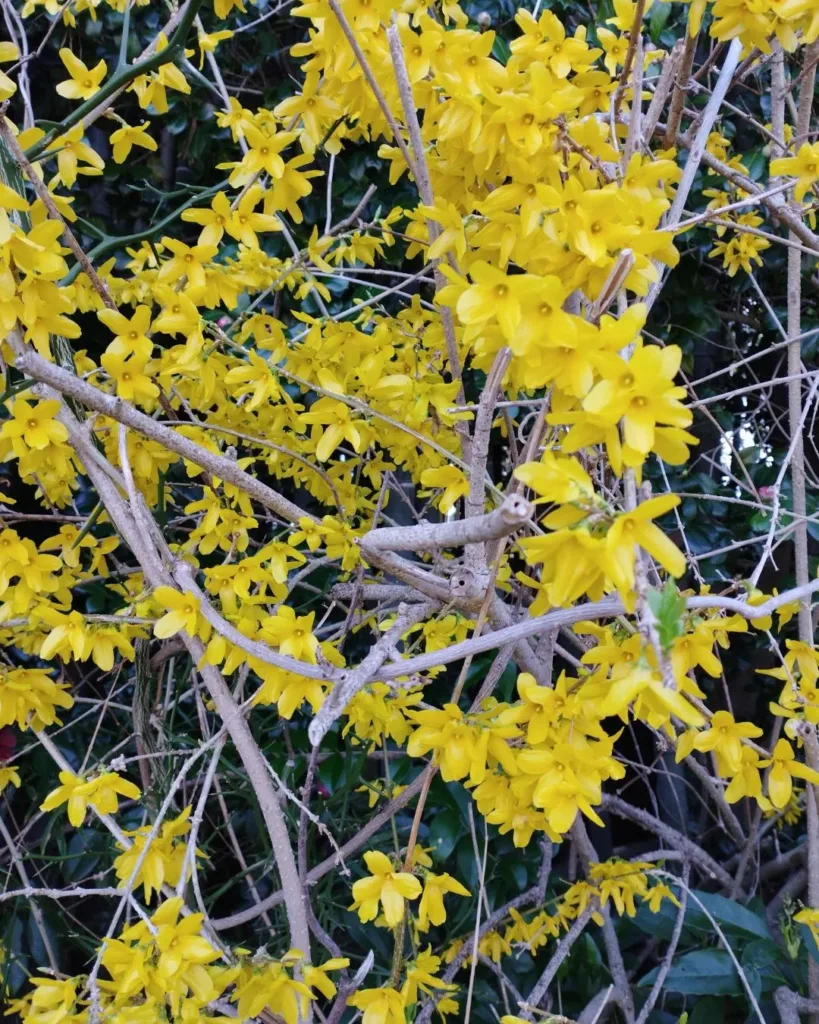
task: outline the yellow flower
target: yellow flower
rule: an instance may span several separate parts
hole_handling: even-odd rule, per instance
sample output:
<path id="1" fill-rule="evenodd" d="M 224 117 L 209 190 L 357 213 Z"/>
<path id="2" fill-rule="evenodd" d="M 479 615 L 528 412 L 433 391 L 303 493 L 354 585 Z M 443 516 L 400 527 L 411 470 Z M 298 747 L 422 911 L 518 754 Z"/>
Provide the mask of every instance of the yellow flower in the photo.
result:
<path id="1" fill-rule="evenodd" d="M 228 39 L 232 38 L 234 33 L 229 30 L 222 30 L 210 33 L 200 31 L 198 35 L 198 42 L 200 49 L 200 55 L 199 70 L 203 68 L 205 53 L 214 53 L 219 43 Z"/>
<path id="2" fill-rule="evenodd" d="M 658 913 L 661 908 L 662 902 L 665 899 L 669 900 L 674 906 L 679 907 L 680 903 L 678 899 L 671 889 L 665 883 L 657 883 L 649 889 L 647 894 L 643 896 L 643 902 L 648 905 L 652 913 Z"/>
<path id="3" fill-rule="evenodd" d="M 806 925 L 810 930 L 815 940 L 819 943 L 819 909 L 811 908 L 805 908 L 794 915 L 794 920 L 798 923 Z"/>
<path id="4" fill-rule="evenodd" d="M 101 814 L 115 814 L 118 809 L 118 794 L 131 799 L 139 799 L 141 792 L 137 786 L 113 772 L 107 772 L 88 778 L 78 776 L 69 771 L 60 771 L 59 776 L 61 785 L 49 793 L 40 806 L 40 810 L 50 811 L 67 802 L 69 822 L 77 829 L 82 825 L 89 804 Z"/>
<path id="5" fill-rule="evenodd" d="M 773 750 L 771 758 L 759 762 L 759 768 L 770 767 L 768 782 L 769 797 L 775 808 L 780 809 L 785 808 L 791 798 L 793 777 L 803 779 L 815 785 L 819 785 L 819 772 L 796 761 L 791 743 L 784 739 L 780 739 Z"/>
<path id="6" fill-rule="evenodd" d="M 149 377 L 143 373 L 145 362 L 136 356 L 127 359 L 115 352 L 105 352 L 101 357 L 101 365 L 115 382 L 117 396 L 127 401 L 143 404 L 151 401 L 158 396 L 159 390 Z"/>
<path id="7" fill-rule="evenodd" d="M 453 991 L 457 990 L 457 985 L 447 983 L 436 976 L 440 968 L 441 957 L 432 954 L 431 945 L 424 949 L 420 949 L 415 959 L 406 963 L 406 980 L 402 990 L 402 995 L 406 1006 L 410 1007 L 418 1003 L 419 991 L 430 996 L 435 990 L 442 991 Z"/>
<path id="8" fill-rule="evenodd" d="M 15 62 L 19 60 L 20 55 L 18 47 L 14 44 L 10 42 L 0 42 L 0 63 L 6 63 Z M 15 82 L 0 70 L 0 102 L 3 102 L 15 94 L 17 87 Z"/>
<path id="9" fill-rule="evenodd" d="M 514 470 L 514 476 L 537 494 L 539 501 L 558 504 L 575 503 L 594 498 L 594 487 L 588 474 L 576 459 L 559 455 L 548 449 L 543 454 L 540 461 L 535 463 L 525 463 Z"/>
<path id="10" fill-rule="evenodd" d="M 8 215 L 8 210 L 21 211 L 26 211 L 30 208 L 28 202 L 13 189 L 4 184 L 0 183 L 0 245 L 5 245 L 11 238 L 13 233 L 12 220 Z M 0 94 L 2 94 L 2 73 L 0 73 Z"/>
<path id="11" fill-rule="evenodd" d="M 225 228 L 233 213 L 230 202 L 225 193 L 220 191 L 212 199 L 210 209 L 197 208 L 184 210 L 181 215 L 183 221 L 199 224 L 203 227 L 198 240 L 200 245 L 215 246 L 220 242 L 223 236 Z"/>
<path id="12" fill-rule="evenodd" d="M 232 173 L 229 179 L 230 186 L 241 187 L 261 172 L 266 172 L 272 179 L 278 179 L 283 176 L 285 169 L 284 161 L 280 154 L 282 150 L 296 138 L 296 132 L 266 132 L 247 121 L 242 121 L 242 130 L 249 147 L 240 164 Z"/>
<path id="13" fill-rule="evenodd" d="M 601 906 L 605 907 L 610 899 L 613 903 L 618 914 L 633 917 L 637 912 L 635 897 L 645 898 L 648 888 L 648 879 L 645 872 L 655 867 L 653 863 L 614 861 L 591 864 L 589 876 L 597 885 L 599 890 Z"/>
<path id="14" fill-rule="evenodd" d="M 67 440 L 68 434 L 66 427 L 54 418 L 59 410 L 60 404 L 58 400 L 50 400 L 40 401 L 33 405 L 23 398 L 18 398 L 13 403 L 11 409 L 11 419 L 4 421 L 0 430 L 0 439 L 10 440 L 17 456 L 25 455 L 29 449 L 44 450 L 51 444 L 58 444 Z"/>
<path id="15" fill-rule="evenodd" d="M 326 972 L 332 970 L 339 970 L 349 966 L 350 960 L 345 957 L 334 957 L 319 966 L 307 965 L 303 970 L 304 980 L 309 987 L 318 989 L 325 998 L 331 999 L 336 995 L 337 987 L 333 981 L 328 977 Z"/>
<path id="16" fill-rule="evenodd" d="M 619 35 L 608 29 L 597 27 L 597 36 L 605 52 L 604 64 L 611 77 L 616 74 L 617 68 L 623 65 L 628 48 L 628 36 Z"/>
<path id="17" fill-rule="evenodd" d="M 796 156 L 776 159 L 770 162 L 770 176 L 789 176 L 797 179 L 794 194 L 797 201 L 801 202 L 807 192 L 819 179 L 819 143 L 810 144 L 805 142 L 799 149 Z"/>
<path id="18" fill-rule="evenodd" d="M 299 116 L 306 134 L 301 139 L 308 142 L 306 151 L 314 152 L 317 145 L 321 142 L 326 126 L 333 122 L 341 112 L 341 106 L 325 91 L 324 95 L 320 92 L 322 79 L 318 72 L 308 70 L 299 95 L 289 97 L 278 104 L 274 109 L 275 116 L 288 120 Z"/>
<path id="19" fill-rule="evenodd" d="M 620 31 L 628 33 L 632 31 L 637 10 L 637 3 L 632 0 L 614 0 L 615 17 L 607 19 L 607 24 L 614 24 Z M 643 8 L 643 15 L 645 15 L 653 5 L 653 0 L 647 0 Z"/>
<path id="20" fill-rule="evenodd" d="M 198 244 L 193 247 L 164 235 L 162 242 L 166 249 L 173 253 L 172 258 L 164 262 L 160 269 L 158 280 L 162 283 L 174 283 L 183 278 L 187 278 L 187 284 L 194 289 L 204 288 L 207 283 L 205 266 L 216 254 L 216 246 Z"/>
<path id="21" fill-rule="evenodd" d="M 375 919 L 378 913 L 378 904 L 382 905 L 386 921 L 389 927 L 396 927 L 404 917 L 404 908 L 405 900 L 414 900 L 421 894 L 421 883 L 412 874 L 395 871 L 391 862 L 386 855 L 378 851 L 369 851 L 364 854 L 364 859 L 371 876 L 355 882 L 352 889 L 354 901 L 350 909 L 356 910 L 361 921 L 367 922 Z"/>
<path id="22" fill-rule="evenodd" d="M 301 517 L 298 523 L 298 529 L 294 531 L 288 539 L 288 544 L 295 546 L 305 541 L 310 552 L 314 552 L 321 546 L 322 540 L 322 535 L 320 526 L 311 519 L 307 517 Z"/>
<path id="23" fill-rule="evenodd" d="M 91 70 L 66 47 L 59 50 L 59 56 L 71 77 L 55 86 L 58 94 L 68 99 L 89 99 L 98 92 L 101 83 L 107 72 L 107 64 L 103 59 Z"/>
<path id="24" fill-rule="evenodd" d="M 743 745 L 741 751 L 741 763 L 725 792 L 725 798 L 728 803 L 734 803 L 745 797 L 756 799 L 760 807 L 764 811 L 771 809 L 771 804 L 762 794 L 762 779 L 759 769 L 761 761 L 758 753 L 751 747 Z"/>
<path id="25" fill-rule="evenodd" d="M 155 942 L 160 955 L 156 967 L 159 978 L 169 978 L 176 974 L 184 962 L 191 964 L 205 964 L 217 959 L 220 955 L 205 938 L 198 934 L 203 916 L 199 914 L 191 915 L 177 923 L 177 916 L 182 905 L 182 899 L 175 898 L 167 901 L 153 917 L 152 921 L 159 926 Z"/>
<path id="26" fill-rule="evenodd" d="M 507 773 L 513 775 L 517 773 L 515 758 L 505 739 L 518 735 L 516 726 L 490 722 L 485 724 L 477 719 L 466 720 L 462 711 L 457 705 L 448 702 L 443 708 L 418 711 L 409 710 L 406 714 L 419 725 L 409 741 L 407 751 L 410 756 L 418 757 L 433 749 L 441 769 L 441 776 L 446 782 L 462 779 L 468 775 L 472 783 L 476 785 L 482 782 L 487 771 L 487 762 L 501 764 Z"/>
<path id="27" fill-rule="evenodd" d="M 168 113 L 168 106 L 166 89 L 170 88 L 185 94 L 190 94 L 190 86 L 181 70 L 173 62 L 168 62 L 149 75 L 141 75 L 134 80 L 129 88 L 137 94 L 140 107 L 146 109 L 152 105 L 157 114 Z M 157 53 L 167 48 L 168 41 L 163 32 L 157 38 L 155 50 Z M 185 50 L 185 56 L 191 56 L 193 51 Z"/>
<path id="28" fill-rule="evenodd" d="M 419 905 L 418 926 L 420 931 L 427 931 L 430 924 L 437 926 L 443 924 L 446 919 L 443 896 L 447 893 L 451 893 L 467 897 L 472 895 L 459 881 L 447 873 L 436 875 L 430 872 L 425 875 L 423 894 Z"/>
<path id="29" fill-rule="evenodd" d="M 718 772 L 722 776 L 734 776 L 740 771 L 743 757 L 743 739 L 759 737 L 763 734 L 763 730 L 748 722 L 737 723 L 728 711 L 716 711 L 711 720 L 710 728 L 698 734 L 694 742 L 694 747 L 702 752 L 715 751 Z"/>
<path id="30" fill-rule="evenodd" d="M 115 335 L 114 341 L 109 344 L 106 351 L 123 359 L 135 354 L 145 361 L 150 357 L 154 345 L 148 336 L 151 329 L 151 314 L 150 307 L 146 305 L 138 305 L 130 319 L 115 310 L 107 309 L 98 311 L 97 316 Z"/>
<path id="31" fill-rule="evenodd" d="M 356 453 L 362 450 L 364 439 L 359 428 L 364 422 L 353 420 L 352 411 L 346 404 L 327 396 L 319 399 L 310 407 L 310 411 L 302 415 L 302 421 L 313 425 L 312 440 L 315 445 L 316 458 L 321 462 L 326 462 L 344 440 L 348 441 Z"/>
<path id="32" fill-rule="evenodd" d="M 315 664 L 319 643 L 312 631 L 315 613 L 311 612 L 305 616 L 297 616 L 294 609 L 286 605 L 281 605 L 274 616 L 269 616 L 263 620 L 261 637 L 280 649 L 281 653 L 300 660 Z"/>
<path id="33" fill-rule="evenodd" d="M 676 545 L 651 521 L 678 505 L 680 500 L 676 495 L 661 495 L 640 504 L 635 510 L 618 516 L 606 535 L 607 572 L 625 600 L 634 588 L 634 567 L 636 556 L 635 545 L 639 545 L 673 576 L 681 576 L 685 571 L 685 557 Z"/>
<path id="34" fill-rule="evenodd" d="M 116 993 L 117 1000 L 124 1003 L 138 996 L 152 1012 L 151 1022 L 160 1017 L 198 1024 L 200 1017 L 195 1011 L 220 995 L 239 973 L 239 967 L 221 968 L 209 966 L 221 955 L 201 934 L 203 914 L 191 914 L 178 922 L 184 900 L 176 897 L 164 902 L 148 921 L 141 919 L 123 930 L 118 939 L 108 939 L 104 944 L 101 961 L 112 977 L 106 988 Z M 214 1018 L 221 1023 L 226 1018 Z"/>
<path id="35" fill-rule="evenodd" d="M 0 793 L 9 784 L 13 785 L 15 788 L 19 788 L 21 784 L 21 780 L 18 769 L 14 765 L 8 764 L 0 765 Z"/>
<path id="36" fill-rule="evenodd" d="M 154 597 L 160 605 L 169 610 L 154 624 L 154 635 L 162 639 L 170 637 L 183 630 L 192 636 L 196 636 L 199 617 L 200 601 L 193 593 L 187 591 L 183 593 L 168 586 L 160 586 L 154 590 Z"/>
<path id="37" fill-rule="evenodd" d="M 705 724 L 705 719 L 701 712 L 686 700 L 682 692 L 665 685 L 659 673 L 647 667 L 636 666 L 619 679 L 612 681 L 598 709 L 598 713 L 603 717 L 611 715 L 624 715 L 626 707 L 638 698 L 647 710 L 665 720 L 673 715 L 689 726 L 700 727 Z"/>
<path id="38" fill-rule="evenodd" d="M 56 713 L 57 708 L 71 709 L 75 701 L 67 692 L 68 684 L 55 682 L 41 669 L 12 669 L 0 668 L 0 726 L 16 724 L 23 732 L 30 728 L 39 731 L 47 725 L 62 724 Z M 47 559 L 54 556 L 40 556 Z"/>
<path id="39" fill-rule="evenodd" d="M 763 262 L 761 253 L 770 247 L 771 242 L 742 231 L 727 241 L 718 241 L 708 253 L 709 257 L 721 256 L 729 277 L 734 277 L 740 269 L 749 274 L 753 272 L 753 262 L 762 267 Z"/>
<path id="40" fill-rule="evenodd" d="M 141 147 L 152 152 L 156 151 L 158 147 L 156 142 L 147 133 L 149 126 L 148 122 L 144 122 L 136 127 L 125 124 L 120 128 L 112 133 L 109 140 L 112 145 L 113 159 L 118 164 L 123 163 L 129 155 L 133 146 Z"/>
<path id="41" fill-rule="evenodd" d="M 463 471 L 456 466 L 444 466 L 442 467 L 423 470 L 420 479 L 424 487 L 444 490 L 437 500 L 438 507 L 443 515 L 447 515 L 452 509 L 458 499 L 467 495 L 470 487 L 469 482 Z"/>
<path id="42" fill-rule="evenodd" d="M 602 379 L 583 400 L 583 410 L 602 417 L 612 424 L 622 420 L 625 443 L 637 452 L 648 453 L 653 448 L 655 427 L 658 423 L 683 428 L 691 424 L 693 414 L 678 401 L 685 395 L 685 389 L 674 385 L 673 380 L 679 369 L 682 353 L 678 346 L 640 346 L 640 341 L 628 362 L 615 353 L 599 353 L 595 359 Z"/>
<path id="43" fill-rule="evenodd" d="M 347 998 L 347 1004 L 363 1011 L 362 1024 L 405 1024 L 404 999 L 401 993 L 392 987 L 376 989 L 362 989 Z"/>
<path id="44" fill-rule="evenodd" d="M 474 283 L 462 294 L 457 303 L 457 312 L 461 321 L 468 326 L 478 329 L 493 321 L 497 321 L 505 339 L 512 342 L 523 315 L 522 306 L 526 290 L 531 287 L 532 281 L 528 275 L 509 276 L 487 263 L 478 261 L 470 267 L 470 275 Z"/>
<path id="45" fill-rule="evenodd" d="M 135 889 L 142 883 L 146 901 L 151 902 L 153 891 L 159 891 L 165 883 L 175 888 L 180 879 L 187 843 L 174 841 L 190 830 L 189 819 L 191 808 L 187 806 L 176 818 L 163 823 L 159 834 L 152 842 L 133 883 Z M 130 878 L 137 861 L 143 852 L 151 827 L 147 825 L 124 834 L 133 840 L 131 847 L 126 849 L 114 860 L 113 864 L 118 880 L 123 883 Z M 196 857 L 205 857 L 203 853 L 196 849 Z M 189 863 L 188 872 L 189 877 L 193 868 Z"/>
<path id="46" fill-rule="evenodd" d="M 97 152 L 89 145 L 83 141 L 84 131 L 82 122 L 54 141 L 46 153 L 55 153 L 58 167 L 57 181 L 61 182 L 69 188 L 73 187 L 79 174 L 91 176 L 97 176 L 103 172 L 104 162 Z M 55 205 L 60 206 L 60 197 L 54 195 Z"/>
<path id="47" fill-rule="evenodd" d="M 266 1007 L 289 1024 L 298 1024 L 307 1017 L 309 1000 L 315 998 L 307 985 L 291 977 L 291 971 L 302 959 L 301 952 L 292 949 L 281 961 L 267 959 L 263 955 L 243 963 L 231 1001 L 238 1001 L 238 1017 L 243 1020 L 258 1016 Z"/>
<path id="48" fill-rule="evenodd" d="M 67 978 L 63 979 L 39 977 L 34 977 L 29 979 L 33 989 L 30 998 L 31 1003 L 26 1018 L 34 1024 L 34 1022 L 57 1020 L 78 1024 L 84 1014 L 81 1008 L 80 994 L 84 978 Z"/>

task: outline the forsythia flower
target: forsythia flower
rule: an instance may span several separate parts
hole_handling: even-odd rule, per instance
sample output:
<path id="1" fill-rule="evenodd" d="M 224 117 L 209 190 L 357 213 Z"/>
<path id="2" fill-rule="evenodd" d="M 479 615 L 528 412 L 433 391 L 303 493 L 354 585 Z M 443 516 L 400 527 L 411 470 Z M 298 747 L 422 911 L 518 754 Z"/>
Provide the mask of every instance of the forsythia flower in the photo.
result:
<path id="1" fill-rule="evenodd" d="M 362 989 L 347 998 L 347 1004 L 363 1011 L 362 1024 L 405 1024 L 404 996 L 392 987 L 377 989 Z"/>
<path id="2" fill-rule="evenodd" d="M 0 42 L 0 63 L 18 62 L 20 54 L 17 45 L 10 42 Z M 15 94 L 17 87 L 15 82 L 7 76 L 4 72 L 0 71 L 0 102 L 3 102 Z"/>
<path id="3" fill-rule="evenodd" d="M 379 902 L 383 908 L 386 921 L 389 927 L 395 927 L 403 920 L 405 900 L 415 900 L 421 893 L 421 882 L 411 874 L 394 870 L 392 863 L 386 855 L 378 851 L 369 851 L 364 854 L 364 859 L 371 876 L 355 881 L 352 889 L 354 901 L 350 909 L 356 910 L 362 922 L 374 920 L 377 915 Z"/>
<path id="4" fill-rule="evenodd" d="M 312 631 L 315 613 L 311 612 L 305 616 L 297 616 L 294 610 L 286 605 L 281 605 L 274 616 L 267 617 L 262 624 L 262 637 L 280 649 L 281 653 L 300 660 L 315 664 L 319 643 Z"/>
<path id="5" fill-rule="evenodd" d="M 467 495 L 470 487 L 468 479 L 462 470 L 453 466 L 445 466 L 438 468 L 426 469 L 421 474 L 421 482 L 424 487 L 437 489 L 442 487 L 443 491 L 438 500 L 438 507 L 443 515 L 447 515 L 452 509 L 458 499 Z"/>
<path id="6" fill-rule="evenodd" d="M 819 772 L 795 760 L 792 745 L 786 739 L 779 739 L 775 746 L 770 759 L 764 760 L 759 763 L 760 768 L 770 767 L 770 772 L 768 780 L 768 790 L 771 802 L 778 809 L 785 808 L 791 798 L 793 777 L 803 779 L 815 785 L 819 785 Z"/>
<path id="7" fill-rule="evenodd" d="M 794 920 L 798 923 L 806 925 L 810 930 L 815 940 L 819 943 L 819 909 L 811 908 L 805 908 L 794 915 Z"/>
<path id="8" fill-rule="evenodd" d="M 734 776 L 740 771 L 743 755 L 742 739 L 762 736 L 763 730 L 751 723 L 736 723 L 733 716 L 727 711 L 718 711 L 712 717 L 709 729 L 698 734 L 694 740 L 694 747 L 702 752 L 715 751 L 718 773 L 723 776 Z"/>
<path id="9" fill-rule="evenodd" d="M 28 729 L 39 730 L 48 725 L 61 723 L 57 715 L 57 708 L 70 709 L 75 702 L 67 692 L 68 684 L 54 682 L 45 671 L 37 669 L 20 669 L 6 670 L 0 666 L 0 727 L 15 724 L 23 731 Z"/>
<path id="10" fill-rule="evenodd" d="M 149 126 L 148 122 L 144 122 L 136 127 L 125 124 L 111 134 L 110 139 L 114 161 L 118 164 L 123 163 L 128 157 L 134 145 L 155 153 L 158 147 L 156 142 L 147 133 Z"/>
<path id="11" fill-rule="evenodd" d="M 240 971 L 235 990 L 231 998 L 237 1005 L 239 1019 L 246 1020 L 257 1016 L 266 1008 L 285 1020 L 286 1024 L 297 1024 L 306 1018 L 309 1001 L 315 997 L 304 982 L 296 980 L 290 973 L 303 957 L 297 950 L 291 950 L 282 961 L 273 960 L 260 956 L 244 962 Z"/>
<path id="12" fill-rule="evenodd" d="M 447 873 L 437 875 L 430 872 L 425 875 L 423 894 L 419 905 L 418 926 L 420 931 L 427 931 L 430 924 L 437 926 L 443 924 L 446 919 L 443 896 L 447 893 L 451 893 L 467 897 L 472 894 L 456 879 Z"/>
<path id="13" fill-rule="evenodd" d="M 159 833 L 152 841 L 133 882 L 134 889 L 142 883 L 146 901 L 151 902 L 153 890 L 160 891 L 164 883 L 175 888 L 180 879 L 186 853 L 186 842 L 174 842 L 179 837 L 187 834 L 190 829 L 189 817 L 192 807 L 186 807 L 177 818 L 163 823 Z M 118 880 L 124 882 L 131 878 L 133 870 L 142 854 L 152 827 L 146 825 L 136 830 L 123 833 L 133 840 L 132 846 L 126 849 L 114 860 L 113 864 Z M 197 848 L 196 856 L 201 857 L 205 856 Z M 192 865 L 188 864 L 188 878 L 192 870 Z"/>
<path id="14" fill-rule="evenodd" d="M 786 176 L 796 178 L 796 185 L 794 191 L 794 195 L 797 201 L 801 202 L 807 192 L 819 179 L 819 143 L 810 144 L 805 142 L 794 157 L 786 157 L 772 160 L 770 166 L 770 172 L 772 176 Z"/>
<path id="15" fill-rule="evenodd" d="M 105 944 L 101 961 L 112 977 L 115 990 L 121 999 L 144 992 L 160 1007 L 169 999 L 174 1016 L 178 1013 L 183 999 L 193 992 L 204 1003 L 218 997 L 228 981 L 235 977 L 238 971 L 221 979 L 208 971 L 207 966 L 221 955 L 200 933 L 204 916 L 200 913 L 192 914 L 178 921 L 184 900 L 177 897 L 165 901 L 151 917 L 150 925 L 143 919 L 125 929 L 117 940 L 108 940 Z"/>
<path id="16" fill-rule="evenodd" d="M 50 445 L 66 441 L 68 437 L 68 432 L 65 426 L 55 418 L 60 406 L 59 400 L 38 401 L 33 407 L 26 399 L 19 398 L 14 401 L 11 410 L 12 418 L 3 422 L 0 428 L 0 439 L 10 440 L 16 454 L 22 457 L 31 449 L 42 451 Z"/>
<path id="17" fill-rule="evenodd" d="M 192 636 L 196 635 L 199 616 L 200 602 L 195 595 L 187 591 L 183 593 L 170 587 L 160 586 L 154 590 L 154 596 L 159 603 L 169 610 L 154 624 L 154 635 L 160 638 L 165 639 L 183 630 L 187 631 Z"/>
<path id="18" fill-rule="evenodd" d="M 89 99 L 98 92 L 101 83 L 107 72 L 107 64 L 103 59 L 91 70 L 67 48 L 62 48 L 58 53 L 71 78 L 58 84 L 56 90 L 62 96 L 68 99 Z"/>
<path id="19" fill-rule="evenodd" d="M 69 822 L 78 829 L 83 823 L 89 804 L 101 814 L 113 814 L 118 811 L 118 795 L 133 799 L 139 799 L 141 792 L 137 786 L 113 772 L 104 772 L 99 775 L 85 778 L 68 771 L 60 771 L 59 776 L 61 785 L 47 795 L 39 808 L 44 811 L 50 811 L 67 802 Z"/>

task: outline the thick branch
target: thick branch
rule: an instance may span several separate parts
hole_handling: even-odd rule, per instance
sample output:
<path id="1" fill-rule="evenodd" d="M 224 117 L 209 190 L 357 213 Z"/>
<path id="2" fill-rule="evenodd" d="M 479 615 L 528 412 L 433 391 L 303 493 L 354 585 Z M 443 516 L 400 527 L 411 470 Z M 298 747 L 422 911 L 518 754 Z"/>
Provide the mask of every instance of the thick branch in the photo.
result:
<path id="1" fill-rule="evenodd" d="M 384 528 L 372 531 L 364 536 L 360 543 L 362 553 L 366 559 L 370 551 L 407 551 L 422 552 L 500 539 L 516 531 L 531 518 L 533 505 L 520 495 L 511 495 L 506 498 L 500 507 L 491 513 L 469 519 L 442 523 L 425 523 L 417 526 Z"/>
<path id="2" fill-rule="evenodd" d="M 185 459 L 196 464 L 214 476 L 233 484 L 289 522 L 296 523 L 307 514 L 292 502 L 239 467 L 236 462 L 223 456 L 216 455 L 170 428 L 159 423 L 122 400 L 107 394 L 60 367 L 47 361 L 31 349 L 27 349 L 17 356 L 15 364 L 18 369 L 35 380 L 46 383 L 60 393 L 149 437 Z"/>

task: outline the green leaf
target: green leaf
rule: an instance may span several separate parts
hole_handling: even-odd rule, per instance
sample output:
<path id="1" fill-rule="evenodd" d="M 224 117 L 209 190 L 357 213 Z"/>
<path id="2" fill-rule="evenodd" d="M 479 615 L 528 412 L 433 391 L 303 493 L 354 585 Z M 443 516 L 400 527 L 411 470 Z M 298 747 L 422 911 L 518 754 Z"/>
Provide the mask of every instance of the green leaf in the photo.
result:
<path id="1" fill-rule="evenodd" d="M 740 962 L 758 998 L 765 992 L 771 992 L 780 985 L 788 983 L 782 969 L 786 963 L 786 957 L 782 950 L 771 940 L 757 940 L 748 944 L 742 952 Z"/>
<path id="2" fill-rule="evenodd" d="M 680 594 L 676 586 L 672 580 L 668 580 L 662 590 L 650 589 L 647 594 L 648 606 L 656 618 L 659 637 L 663 650 L 668 650 L 675 639 L 683 634 L 682 618 L 686 605 L 685 599 Z"/>
<path id="3" fill-rule="evenodd" d="M 687 1017 L 687 1024 L 712 1024 L 716 1021 L 726 1020 L 726 1001 L 720 997 L 707 997 L 697 1001 L 696 1005 Z"/>
<path id="4" fill-rule="evenodd" d="M 755 181 L 762 179 L 765 175 L 768 167 L 768 158 L 761 149 L 747 154 L 743 154 L 743 162 L 749 172 L 749 176 Z"/>
<path id="5" fill-rule="evenodd" d="M 770 941 L 771 937 L 764 918 L 747 907 L 719 895 L 693 889 L 692 893 L 698 899 L 717 923 L 729 942 L 760 940 Z M 646 905 L 641 906 L 632 921 L 641 931 L 667 941 L 672 934 L 678 911 L 670 902 L 664 901 L 657 913 L 651 913 Z M 695 942 L 715 935 L 713 924 L 693 899 L 688 899 L 683 934 L 686 939 Z"/>
<path id="6" fill-rule="evenodd" d="M 678 910 L 670 901 L 664 900 L 656 913 L 649 910 L 648 906 L 644 904 L 639 907 L 635 916 L 631 919 L 631 923 L 644 933 L 666 941 L 670 940 L 673 932 Z M 690 914 L 690 904 L 686 916 L 686 926 L 687 926 Z"/>
<path id="7" fill-rule="evenodd" d="M 452 809 L 438 812 L 430 825 L 428 846 L 432 846 L 436 860 L 443 862 L 449 857 L 462 831 L 462 820 L 460 814 Z"/>
<path id="8" fill-rule="evenodd" d="M 671 12 L 670 3 L 658 3 L 653 6 L 649 20 L 649 32 L 652 40 L 656 45 L 659 41 L 659 37 L 667 22 Z"/>
<path id="9" fill-rule="evenodd" d="M 492 56 L 502 64 L 505 65 L 508 61 L 511 54 L 511 50 L 508 42 L 499 35 L 494 40 L 492 51 Z M 548 3 L 544 6 L 548 7 Z"/>
<path id="10" fill-rule="evenodd" d="M 738 974 L 729 953 L 723 950 L 700 950 L 684 954 L 673 963 L 665 981 L 664 990 L 684 995 L 739 995 L 743 992 Z M 656 979 L 659 968 L 655 968 L 639 981 L 639 987 L 650 987 Z"/>
<path id="11" fill-rule="evenodd" d="M 477 892 L 479 885 L 479 873 L 471 837 L 464 836 L 456 848 L 457 877 L 473 893 Z"/>
<path id="12" fill-rule="evenodd" d="M 766 921 L 760 916 L 738 902 L 716 894 L 696 891 L 695 895 L 725 933 L 728 939 L 735 937 L 746 939 L 750 937 L 766 940 L 771 938 Z M 707 917 L 695 902 L 691 908 L 691 923 L 696 927 L 701 927 L 713 933 L 713 927 Z"/>
<path id="13" fill-rule="evenodd" d="M 67 881 L 74 883 L 92 874 L 103 859 L 108 856 L 110 851 L 107 838 L 95 829 L 90 827 L 83 827 L 73 834 L 68 844 L 63 869 L 64 875 Z"/>

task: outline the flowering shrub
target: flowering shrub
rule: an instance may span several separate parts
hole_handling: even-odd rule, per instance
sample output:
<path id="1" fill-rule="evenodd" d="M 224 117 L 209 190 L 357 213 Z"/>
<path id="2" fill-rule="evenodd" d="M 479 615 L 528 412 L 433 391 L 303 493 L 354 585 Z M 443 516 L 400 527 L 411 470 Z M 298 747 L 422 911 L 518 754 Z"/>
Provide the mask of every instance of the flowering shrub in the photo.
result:
<path id="1" fill-rule="evenodd" d="M 162 6 L 143 0 L 2 0 L 7 39 L 0 44 L 0 353 L 4 375 L 0 429 L 0 792 L 0 987 L 9 1017 L 24 1024 L 185 1024 L 232 1020 L 388 1024 L 442 1020 L 601 1022 L 795 1021 L 819 1013 L 819 653 L 814 645 L 819 458 L 815 441 L 819 152 L 813 106 L 819 52 L 816 0 L 556 0 L 529 8 L 408 0 L 212 0 Z"/>

